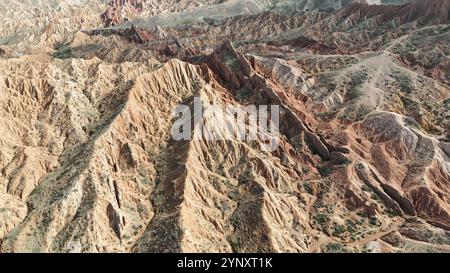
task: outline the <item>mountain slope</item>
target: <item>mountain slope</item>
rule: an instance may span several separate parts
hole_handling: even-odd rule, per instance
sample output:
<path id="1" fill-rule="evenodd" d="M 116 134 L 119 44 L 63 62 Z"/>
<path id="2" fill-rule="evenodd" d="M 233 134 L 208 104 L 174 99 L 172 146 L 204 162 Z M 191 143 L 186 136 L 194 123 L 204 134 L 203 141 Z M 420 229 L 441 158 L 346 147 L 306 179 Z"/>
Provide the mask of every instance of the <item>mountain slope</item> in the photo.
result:
<path id="1" fill-rule="evenodd" d="M 230 1 L 39 1 L 30 9 L 31 2 L 7 1 L 0 4 L 3 14 L 0 32 L 0 252 L 450 252 L 450 37 L 447 0 L 405 1 L 273 1 L 266 0 Z M 172 134 L 178 118 L 172 112 L 181 104 L 192 110 L 200 100 L 206 110 L 214 102 L 213 113 L 207 112 L 200 120 L 189 116 L 183 124 L 204 127 L 225 136 L 223 124 L 234 124 L 234 117 L 215 115 L 233 106 L 237 116 L 246 114 L 248 107 L 279 106 L 279 133 L 268 139 L 226 139 L 190 138 L 177 141 Z M 251 118 L 235 126 L 252 127 Z M 266 148 L 276 140 L 275 150 Z M 260 122 L 256 129 L 264 129 Z"/>

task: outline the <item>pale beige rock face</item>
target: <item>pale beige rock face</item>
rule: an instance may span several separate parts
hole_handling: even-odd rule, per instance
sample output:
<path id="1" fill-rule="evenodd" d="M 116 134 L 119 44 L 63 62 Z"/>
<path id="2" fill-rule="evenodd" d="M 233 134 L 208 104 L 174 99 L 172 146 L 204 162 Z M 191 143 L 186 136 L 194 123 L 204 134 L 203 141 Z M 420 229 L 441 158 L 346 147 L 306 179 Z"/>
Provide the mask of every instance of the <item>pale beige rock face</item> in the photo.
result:
<path id="1" fill-rule="evenodd" d="M 430 9 L 423 9 L 423 2 L 392 6 L 372 6 L 354 2 L 334 12 L 304 11 L 313 1 L 90 1 L 6 1 L 0 4 L 0 97 L 0 252 L 444 252 L 450 252 L 450 108 L 449 25 L 444 13 L 450 6 L 447 0 L 436 10 L 436 0 L 428 0 Z M 280 140 L 276 151 L 264 151 L 264 141 L 229 140 L 225 141 L 195 140 L 175 141 L 170 135 L 175 119 L 171 112 L 179 103 L 193 107 L 194 96 L 223 110 L 230 106 L 263 105 L 280 105 Z M 328 1 L 333 5 L 343 5 L 344 1 Z"/>
<path id="2" fill-rule="evenodd" d="M 2 238 L 12 231 L 27 215 L 27 208 L 25 204 L 19 199 L 12 195 L 5 194 L 0 195 L 1 199 L 0 204 L 0 236 Z"/>

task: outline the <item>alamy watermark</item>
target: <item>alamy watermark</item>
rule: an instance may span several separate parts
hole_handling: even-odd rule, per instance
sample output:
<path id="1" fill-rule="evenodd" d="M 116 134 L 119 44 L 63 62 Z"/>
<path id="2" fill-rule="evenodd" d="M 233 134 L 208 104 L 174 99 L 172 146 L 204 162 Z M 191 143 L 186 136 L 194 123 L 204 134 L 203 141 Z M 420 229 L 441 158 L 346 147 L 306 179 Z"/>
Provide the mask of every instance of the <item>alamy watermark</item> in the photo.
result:
<path id="1" fill-rule="evenodd" d="M 225 107 L 220 107 L 216 104 L 204 103 L 201 98 L 195 97 L 193 101 L 193 107 L 186 105 L 179 105 L 174 108 L 172 112 L 172 116 L 175 120 L 172 126 L 171 133 L 173 139 L 177 141 L 186 140 L 197 140 L 216 141 L 235 140 L 248 142 L 255 141 L 260 145 L 262 150 L 269 151 L 273 151 L 277 149 L 279 142 L 279 125 L 280 109 L 279 105 L 249 105 L 243 106 L 229 105 Z"/>

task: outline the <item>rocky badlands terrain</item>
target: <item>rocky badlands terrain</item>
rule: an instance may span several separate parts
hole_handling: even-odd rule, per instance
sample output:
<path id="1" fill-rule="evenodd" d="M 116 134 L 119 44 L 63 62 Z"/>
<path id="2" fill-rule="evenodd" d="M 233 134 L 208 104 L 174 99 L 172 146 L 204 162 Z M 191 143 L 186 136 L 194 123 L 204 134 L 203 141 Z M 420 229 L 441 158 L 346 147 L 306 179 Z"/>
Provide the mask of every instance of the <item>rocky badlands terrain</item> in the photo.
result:
<path id="1" fill-rule="evenodd" d="M 0 192 L 0 252 L 450 252 L 450 0 L 389 1 L 309 0 L 1 0 L 0 5 Z M 280 142 L 278 148 L 270 152 L 261 148 L 261 141 L 225 140 L 192 140 L 176 141 L 171 137 L 172 109 L 179 104 L 191 106 L 195 96 L 224 108 L 230 105 L 280 105 Z"/>

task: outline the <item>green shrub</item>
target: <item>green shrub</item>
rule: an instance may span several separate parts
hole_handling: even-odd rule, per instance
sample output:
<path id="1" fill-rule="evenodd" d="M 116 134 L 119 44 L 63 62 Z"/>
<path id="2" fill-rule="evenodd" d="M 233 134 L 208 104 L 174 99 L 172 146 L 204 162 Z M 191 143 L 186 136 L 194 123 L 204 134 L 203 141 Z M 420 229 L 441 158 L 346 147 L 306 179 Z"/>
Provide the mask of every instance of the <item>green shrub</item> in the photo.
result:
<path id="1" fill-rule="evenodd" d="M 318 167 L 318 170 L 320 174 L 324 177 L 328 177 L 332 172 L 332 171 L 329 167 L 325 166 L 322 166 Z"/>

